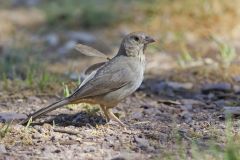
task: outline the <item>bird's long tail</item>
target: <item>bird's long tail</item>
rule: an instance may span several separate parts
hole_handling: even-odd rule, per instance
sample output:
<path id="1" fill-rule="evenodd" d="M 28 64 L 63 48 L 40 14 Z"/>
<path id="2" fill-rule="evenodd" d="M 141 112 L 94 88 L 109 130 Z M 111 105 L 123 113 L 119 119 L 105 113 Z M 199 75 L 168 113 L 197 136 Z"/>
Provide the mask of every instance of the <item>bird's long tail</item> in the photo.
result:
<path id="1" fill-rule="evenodd" d="M 33 120 L 47 113 L 52 111 L 65 105 L 70 103 L 68 99 L 63 99 L 61 100 L 56 102 L 46 107 L 39 110 L 28 116 L 29 117 L 24 120 L 19 123 L 24 125 L 25 124 L 31 119 Z"/>

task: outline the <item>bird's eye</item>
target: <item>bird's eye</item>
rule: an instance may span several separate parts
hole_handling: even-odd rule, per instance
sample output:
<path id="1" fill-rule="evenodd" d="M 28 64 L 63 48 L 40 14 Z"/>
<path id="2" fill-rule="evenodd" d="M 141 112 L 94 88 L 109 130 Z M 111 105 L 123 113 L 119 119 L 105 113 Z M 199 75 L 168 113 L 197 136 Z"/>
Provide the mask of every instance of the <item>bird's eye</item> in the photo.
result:
<path id="1" fill-rule="evenodd" d="M 135 35 L 134 39 L 135 41 L 139 41 L 139 37 L 136 37 Z"/>

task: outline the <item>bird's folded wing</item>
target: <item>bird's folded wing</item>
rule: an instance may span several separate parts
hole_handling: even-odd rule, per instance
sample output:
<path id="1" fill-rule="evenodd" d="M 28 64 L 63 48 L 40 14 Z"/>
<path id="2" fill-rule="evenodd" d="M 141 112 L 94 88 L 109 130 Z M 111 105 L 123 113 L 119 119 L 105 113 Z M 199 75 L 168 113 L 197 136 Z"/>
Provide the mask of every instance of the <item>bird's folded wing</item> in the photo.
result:
<path id="1" fill-rule="evenodd" d="M 92 65 L 86 69 L 84 73 L 88 75 L 92 73 L 93 71 L 97 70 L 104 65 L 105 65 L 106 62 L 99 62 L 101 63 L 97 63 Z"/>
<path id="2" fill-rule="evenodd" d="M 94 76 L 94 77 L 89 80 L 83 85 L 76 90 L 69 98 L 72 99 L 78 98 L 76 99 L 83 98 L 90 98 L 94 96 L 96 96 L 103 95 L 108 93 L 119 89 L 131 82 L 130 78 L 129 77 L 129 71 L 125 68 L 119 68 L 121 69 L 105 70 L 101 70 L 97 73 Z"/>

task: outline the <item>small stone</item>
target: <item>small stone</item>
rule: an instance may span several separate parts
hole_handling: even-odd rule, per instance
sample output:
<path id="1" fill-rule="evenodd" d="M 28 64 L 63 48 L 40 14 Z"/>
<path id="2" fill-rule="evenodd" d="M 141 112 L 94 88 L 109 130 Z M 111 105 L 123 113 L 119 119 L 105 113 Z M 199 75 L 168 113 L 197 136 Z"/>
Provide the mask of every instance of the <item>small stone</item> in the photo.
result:
<path id="1" fill-rule="evenodd" d="M 114 136 L 110 136 L 108 135 L 103 139 L 109 143 L 109 144 L 114 145 L 114 143 L 116 140 Z"/>
<path id="2" fill-rule="evenodd" d="M 36 131 L 36 132 L 33 133 L 32 136 L 33 139 L 41 139 L 42 138 L 42 134 L 40 134 L 40 133 Z"/>
<path id="3" fill-rule="evenodd" d="M 180 102 L 181 104 L 188 105 L 204 105 L 204 103 L 198 100 L 190 99 L 181 99 Z"/>
<path id="4" fill-rule="evenodd" d="M 173 89 L 174 90 L 184 90 L 184 89 L 188 90 L 193 88 L 193 84 L 191 83 L 186 83 L 172 82 L 167 82 L 167 85 Z"/>
<path id="5" fill-rule="evenodd" d="M 20 103 L 24 102 L 24 100 L 22 99 L 17 99 L 16 101 Z"/>
<path id="6" fill-rule="evenodd" d="M 136 136 L 138 135 L 134 136 L 134 140 L 141 149 L 145 150 L 149 148 L 150 147 L 149 143 L 147 139 L 141 136 Z"/>
<path id="7" fill-rule="evenodd" d="M 143 116 L 142 112 L 135 112 L 132 114 L 132 118 L 136 120 L 140 120 Z"/>
<path id="8" fill-rule="evenodd" d="M 36 103 L 41 103 L 41 102 L 40 98 L 39 98 L 35 96 L 29 96 L 28 98 L 28 102 L 31 103 L 38 102 Z"/>
<path id="9" fill-rule="evenodd" d="M 231 85 L 232 84 L 226 83 L 217 83 L 213 84 L 205 84 L 202 89 L 202 92 L 206 94 L 213 91 L 226 92 L 230 92 L 232 88 Z"/>
<path id="10" fill-rule="evenodd" d="M 227 105 L 228 101 L 227 101 L 223 99 L 218 99 L 220 100 L 213 101 L 215 102 L 213 103 L 219 107 L 221 107 Z"/>
<path id="11" fill-rule="evenodd" d="M 156 102 L 161 103 L 168 105 L 180 105 L 181 103 L 177 101 L 169 100 L 167 100 L 161 99 Z"/>
<path id="12" fill-rule="evenodd" d="M 184 111 L 191 111 L 193 107 L 193 105 L 191 104 L 187 104 L 183 105 L 180 105 L 180 108 Z"/>
<path id="13" fill-rule="evenodd" d="M 88 153 L 93 152 L 95 151 L 95 147 L 93 146 L 84 146 L 83 149 L 84 153 Z"/>
<path id="14" fill-rule="evenodd" d="M 185 90 L 189 90 L 193 88 L 193 84 L 191 83 L 182 83 L 174 82 L 168 81 L 170 82 L 166 82 L 162 81 L 164 82 L 160 82 L 156 84 L 155 84 L 150 87 L 152 91 L 156 93 L 167 92 L 170 94 L 173 94 L 170 92 L 174 91 Z"/>
<path id="15" fill-rule="evenodd" d="M 240 86 L 238 85 L 234 85 L 233 88 L 234 92 L 238 94 L 240 93 Z"/>
<path id="16" fill-rule="evenodd" d="M 185 111 L 181 113 L 181 117 L 183 118 L 186 123 L 190 123 L 192 120 L 192 114 L 190 112 L 186 111 Z"/>
<path id="17" fill-rule="evenodd" d="M 0 114 L 0 122 L 9 122 L 13 120 L 15 120 L 19 121 L 27 118 L 28 117 L 24 114 L 11 112 L 3 112 L 1 113 Z"/>
<path id="18" fill-rule="evenodd" d="M 0 154 L 3 153 L 1 154 L 7 153 L 5 146 L 2 144 L 0 144 Z"/>
<path id="19" fill-rule="evenodd" d="M 224 114 L 226 115 L 230 115 L 228 114 L 233 115 L 240 115 L 240 106 L 230 107 L 231 106 L 226 106 L 222 109 L 224 109 Z"/>
<path id="20" fill-rule="evenodd" d="M 58 149 L 57 149 L 53 152 L 56 153 L 60 153 L 62 151 Z"/>

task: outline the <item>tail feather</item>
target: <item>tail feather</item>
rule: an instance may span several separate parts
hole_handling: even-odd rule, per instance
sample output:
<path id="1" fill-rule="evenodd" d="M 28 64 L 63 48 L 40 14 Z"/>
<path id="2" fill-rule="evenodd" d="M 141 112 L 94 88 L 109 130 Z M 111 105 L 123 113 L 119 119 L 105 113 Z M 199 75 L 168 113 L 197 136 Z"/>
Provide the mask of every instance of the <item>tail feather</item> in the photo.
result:
<path id="1" fill-rule="evenodd" d="M 45 114 L 54 110 L 63 106 L 67 104 L 69 104 L 69 100 L 68 99 L 64 99 L 62 100 L 61 100 L 50 105 L 37 111 L 30 115 L 29 116 L 29 117 L 19 123 L 22 124 L 26 124 L 32 117 L 32 121 L 33 120 Z"/>

